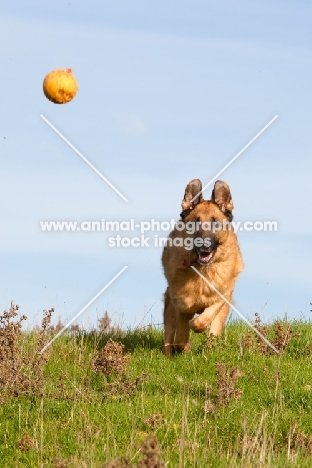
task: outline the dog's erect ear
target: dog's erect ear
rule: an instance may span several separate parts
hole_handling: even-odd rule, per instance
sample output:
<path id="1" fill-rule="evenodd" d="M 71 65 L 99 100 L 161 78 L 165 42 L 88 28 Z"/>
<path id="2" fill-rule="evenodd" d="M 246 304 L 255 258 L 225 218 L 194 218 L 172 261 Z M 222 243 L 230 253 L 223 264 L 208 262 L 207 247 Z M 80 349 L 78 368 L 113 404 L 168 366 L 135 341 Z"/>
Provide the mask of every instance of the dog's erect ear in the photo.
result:
<path id="1" fill-rule="evenodd" d="M 198 179 L 192 179 L 194 180 L 190 181 L 186 187 L 184 197 L 181 204 L 183 211 L 191 210 L 198 204 L 203 201 L 202 193 L 201 192 L 202 188 L 202 184 L 200 180 Z M 196 199 L 194 201 L 193 198 L 197 195 L 198 195 Z"/>
<path id="2" fill-rule="evenodd" d="M 233 218 L 232 211 L 234 207 L 230 190 L 229 185 L 224 182 L 219 180 L 215 182 L 214 188 L 212 192 L 211 201 L 214 202 L 231 222 Z"/>

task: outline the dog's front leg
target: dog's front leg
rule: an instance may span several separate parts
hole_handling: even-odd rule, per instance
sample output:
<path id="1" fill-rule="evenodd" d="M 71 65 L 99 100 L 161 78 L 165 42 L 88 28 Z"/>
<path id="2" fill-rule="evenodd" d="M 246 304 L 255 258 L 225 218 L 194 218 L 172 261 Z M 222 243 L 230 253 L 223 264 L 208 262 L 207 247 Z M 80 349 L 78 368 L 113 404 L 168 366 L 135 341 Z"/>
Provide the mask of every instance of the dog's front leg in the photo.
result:
<path id="1" fill-rule="evenodd" d="M 188 341 L 190 331 L 189 324 L 190 318 L 194 318 L 194 314 L 189 314 L 185 313 L 177 312 L 176 319 L 177 320 L 176 325 L 176 333 L 174 342 L 174 346 L 175 350 L 180 352 L 190 350 L 190 345 Z"/>
<path id="2" fill-rule="evenodd" d="M 226 321 L 229 314 L 230 308 L 228 304 L 227 303 L 223 303 L 221 310 L 219 312 L 212 321 L 211 323 L 210 330 L 210 334 L 215 336 L 220 335 L 224 327 Z"/>
<path id="3" fill-rule="evenodd" d="M 176 331 L 176 323 L 177 321 L 176 312 L 173 306 L 169 294 L 168 289 L 165 294 L 164 318 L 164 347 L 163 351 L 166 356 L 171 357 L 173 353 L 174 348 L 173 346 L 174 338 Z"/>
<path id="4" fill-rule="evenodd" d="M 189 321 L 189 328 L 195 332 L 198 333 L 204 332 L 209 325 L 210 325 L 221 309 L 224 303 L 220 301 L 205 309 L 204 310 L 201 314 L 194 319 Z"/>

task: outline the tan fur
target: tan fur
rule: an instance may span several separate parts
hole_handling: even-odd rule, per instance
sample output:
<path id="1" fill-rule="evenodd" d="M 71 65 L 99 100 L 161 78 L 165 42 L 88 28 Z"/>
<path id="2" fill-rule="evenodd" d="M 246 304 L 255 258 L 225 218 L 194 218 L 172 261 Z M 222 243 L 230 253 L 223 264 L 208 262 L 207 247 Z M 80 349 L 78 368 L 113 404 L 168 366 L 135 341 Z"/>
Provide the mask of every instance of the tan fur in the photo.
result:
<path id="1" fill-rule="evenodd" d="M 164 321 L 165 335 L 164 352 L 167 356 L 171 356 L 174 350 L 181 351 L 189 349 L 188 339 L 191 328 L 194 332 L 203 332 L 210 324 L 210 333 L 217 336 L 221 333 L 229 313 L 229 307 L 219 295 L 211 288 L 207 284 L 190 266 L 192 265 L 231 303 L 236 279 L 243 268 L 243 263 L 236 235 L 232 229 L 222 229 L 214 234 L 216 244 L 217 246 L 210 264 L 201 264 L 198 253 L 195 249 L 189 250 L 182 246 L 167 245 L 163 250 L 162 261 L 165 276 L 168 282 L 168 287 L 165 293 L 164 310 Z M 233 203 L 228 185 L 220 181 L 216 181 L 211 201 L 204 201 L 201 195 L 192 201 L 193 197 L 201 191 L 201 182 L 196 178 L 187 185 L 182 203 L 183 211 L 181 215 L 184 223 L 200 218 L 200 222 L 215 220 L 219 222 L 232 220 Z M 194 238 L 194 234 L 188 234 L 186 230 L 180 231 L 175 228 L 168 237 L 172 240 L 178 238 Z M 203 238 L 212 235 L 211 231 L 200 231 L 195 234 Z"/>

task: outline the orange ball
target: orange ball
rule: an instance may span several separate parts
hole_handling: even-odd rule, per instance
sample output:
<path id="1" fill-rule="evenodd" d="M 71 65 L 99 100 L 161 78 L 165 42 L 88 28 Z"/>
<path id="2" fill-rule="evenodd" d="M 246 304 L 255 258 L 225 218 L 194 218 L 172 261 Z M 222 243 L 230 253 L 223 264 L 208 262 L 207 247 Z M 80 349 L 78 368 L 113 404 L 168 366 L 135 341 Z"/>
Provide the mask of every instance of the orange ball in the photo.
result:
<path id="1" fill-rule="evenodd" d="M 66 69 L 68 70 L 56 69 L 58 70 L 51 71 L 45 78 L 43 82 L 43 90 L 46 97 L 51 101 L 57 104 L 63 104 L 69 102 L 73 99 L 76 94 L 78 90 L 78 86 L 76 80 L 72 74 L 72 69 Z"/>

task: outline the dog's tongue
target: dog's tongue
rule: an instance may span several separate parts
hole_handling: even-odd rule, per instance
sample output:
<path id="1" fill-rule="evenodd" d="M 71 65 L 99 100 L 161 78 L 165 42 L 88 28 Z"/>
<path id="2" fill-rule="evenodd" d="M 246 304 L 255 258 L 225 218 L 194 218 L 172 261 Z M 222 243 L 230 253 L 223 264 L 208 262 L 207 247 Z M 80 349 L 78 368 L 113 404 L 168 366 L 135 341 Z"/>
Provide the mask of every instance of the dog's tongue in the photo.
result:
<path id="1" fill-rule="evenodd" d="M 200 252 L 200 257 L 201 261 L 206 262 L 210 262 L 208 261 L 212 258 L 213 252 Z"/>

